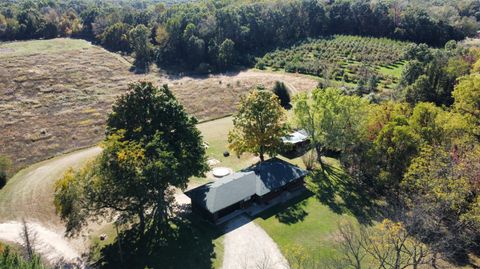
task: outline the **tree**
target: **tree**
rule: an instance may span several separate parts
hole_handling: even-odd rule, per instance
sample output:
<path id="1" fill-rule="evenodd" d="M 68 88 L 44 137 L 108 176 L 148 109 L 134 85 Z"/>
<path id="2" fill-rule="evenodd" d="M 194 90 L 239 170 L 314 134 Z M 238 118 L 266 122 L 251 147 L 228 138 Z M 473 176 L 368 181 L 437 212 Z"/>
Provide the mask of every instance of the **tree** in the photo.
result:
<path id="1" fill-rule="evenodd" d="M 409 126 L 406 117 L 398 116 L 383 127 L 373 144 L 372 152 L 373 151 L 372 157 L 377 161 L 377 165 L 380 169 L 378 177 L 379 183 L 386 189 L 397 191 L 403 175 L 411 160 L 418 151 L 420 138 L 418 134 Z"/>
<path id="2" fill-rule="evenodd" d="M 341 268 L 349 268 L 360 269 L 365 266 L 369 268 L 392 269 L 419 268 L 419 266 L 427 264 L 431 260 L 427 258 L 431 253 L 428 246 L 416 239 L 413 235 L 402 222 L 396 222 L 389 219 L 385 219 L 381 222 L 373 227 L 363 227 L 357 228 L 351 223 L 340 224 L 337 235 L 339 243 L 337 247 L 340 253 L 340 261 L 345 265 Z"/>
<path id="3" fill-rule="evenodd" d="M 130 26 L 126 24 L 122 23 L 117 23 L 108 27 L 102 35 L 102 45 L 110 50 L 128 52 L 130 49 L 130 44 L 128 38 L 128 34 L 130 30 Z"/>
<path id="4" fill-rule="evenodd" d="M 131 85 L 131 91 L 119 98 L 113 107 L 113 112 L 108 116 L 106 133 L 107 137 L 103 144 L 103 153 L 92 163 L 75 174 L 71 170 L 56 185 L 55 204 L 60 215 L 67 223 L 67 231 L 74 235 L 91 217 L 119 217 L 134 223 L 138 220 L 137 229 L 142 236 L 147 228 L 160 229 L 168 226 L 168 222 L 172 214 L 173 188 L 185 189 L 191 176 L 202 176 L 207 169 L 205 151 L 200 133 L 196 127 L 197 120 L 187 114 L 166 86 L 158 88 L 149 83 L 144 82 Z"/>
<path id="5" fill-rule="evenodd" d="M 461 79 L 459 84 L 455 88 L 452 94 L 454 99 L 454 106 L 455 110 L 464 115 L 469 123 L 473 134 L 476 138 L 480 140 L 480 74 L 472 74 Z"/>
<path id="6" fill-rule="evenodd" d="M 277 81 L 276 81 L 274 86 L 273 88 L 273 92 L 276 94 L 280 101 L 282 107 L 286 109 L 290 108 L 291 106 L 290 101 L 291 103 L 291 99 L 289 90 L 285 85 L 283 82 Z"/>
<path id="7" fill-rule="evenodd" d="M 12 164 L 10 159 L 4 156 L 0 156 L 0 189 L 6 185 L 9 174 L 10 169 Z"/>
<path id="8" fill-rule="evenodd" d="M 144 25 L 140 24 L 134 28 L 129 31 L 128 36 L 130 41 L 130 45 L 133 50 L 135 54 L 135 59 L 134 66 L 142 70 L 147 70 L 151 60 L 152 45 L 150 41 L 150 30 Z"/>
<path id="9" fill-rule="evenodd" d="M 159 25 L 156 27 L 155 34 L 155 42 L 158 46 L 162 48 L 165 47 L 169 40 L 169 34 L 166 27 L 163 25 Z"/>
<path id="10" fill-rule="evenodd" d="M 469 146 L 448 148 L 427 146 L 423 147 L 418 156 L 411 163 L 405 174 L 402 186 L 406 197 L 407 204 L 412 211 L 417 210 L 422 212 L 423 219 L 420 223 L 418 231 L 430 244 L 433 248 L 447 258 L 453 258 L 459 255 L 464 255 L 476 246 L 473 238 L 479 237 L 480 221 L 480 213 L 478 209 L 480 204 L 480 181 L 478 177 L 480 173 L 480 146 Z"/>
<path id="11" fill-rule="evenodd" d="M 265 155 L 274 156 L 278 153 L 281 148 L 282 144 L 281 138 L 287 134 L 286 115 L 285 111 L 281 106 L 278 97 L 269 91 L 255 89 L 249 93 L 247 97 L 242 97 L 238 106 L 238 110 L 233 119 L 234 129 L 230 131 L 228 136 L 229 148 L 236 152 L 238 156 L 246 152 L 251 152 L 260 157 L 261 161 L 264 161 Z"/>
<path id="12" fill-rule="evenodd" d="M 295 119 L 298 127 L 306 130 L 309 135 L 312 145 L 317 152 L 317 161 L 323 166 L 321 158 L 327 150 L 340 151 L 344 151 L 351 146 L 355 144 L 364 133 L 364 125 L 366 122 L 368 105 L 367 101 L 357 96 L 347 96 L 337 89 L 329 88 L 324 90 L 318 89 L 313 90 L 310 98 L 305 92 L 297 95 L 294 102 L 294 108 Z"/>
<path id="13" fill-rule="evenodd" d="M 0 245 L 0 268 L 17 269 L 48 269 L 42 263 L 39 256 L 35 256 L 30 260 L 23 259 L 22 255 L 17 253 L 8 246 L 4 247 L 1 243 Z"/>
<path id="14" fill-rule="evenodd" d="M 225 39 L 219 47 L 218 56 L 218 65 L 220 69 L 224 69 L 229 67 L 234 63 L 236 55 L 235 48 L 235 43 L 230 39 Z"/>
<path id="15" fill-rule="evenodd" d="M 430 145 L 438 145 L 442 143 L 446 139 L 446 135 L 443 133 L 443 129 L 441 125 L 438 121 L 438 118 L 444 111 L 440 108 L 436 106 L 432 103 L 418 103 L 413 110 L 412 114 L 409 119 L 409 126 L 418 134 L 421 139 L 423 143 Z"/>

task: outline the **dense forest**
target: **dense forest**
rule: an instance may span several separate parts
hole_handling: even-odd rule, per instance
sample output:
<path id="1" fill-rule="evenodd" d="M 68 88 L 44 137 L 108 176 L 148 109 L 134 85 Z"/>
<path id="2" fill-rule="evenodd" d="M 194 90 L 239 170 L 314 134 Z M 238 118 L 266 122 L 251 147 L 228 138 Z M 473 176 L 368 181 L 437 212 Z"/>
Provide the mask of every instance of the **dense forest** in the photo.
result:
<path id="1" fill-rule="evenodd" d="M 56 0 L 28 1 L 4 1 L 0 6 L 0 40 L 17 40 L 69 36 L 93 41 L 112 51 L 133 52 L 136 57 L 136 65 L 142 67 L 153 61 L 162 66 L 176 66 L 201 72 L 222 71 L 236 65 L 252 65 L 255 61 L 255 57 L 275 48 L 287 46 L 306 38 L 343 34 L 391 38 L 442 47 L 448 40 L 458 40 L 476 34 L 480 17 L 480 2 L 472 0 L 450 1 L 372 1 L 368 0 L 358 1 L 345 0 L 329 1 L 307 0 L 271 1 L 244 1 L 221 0 L 189 1 L 106 1 L 80 0 L 60 1 Z"/>

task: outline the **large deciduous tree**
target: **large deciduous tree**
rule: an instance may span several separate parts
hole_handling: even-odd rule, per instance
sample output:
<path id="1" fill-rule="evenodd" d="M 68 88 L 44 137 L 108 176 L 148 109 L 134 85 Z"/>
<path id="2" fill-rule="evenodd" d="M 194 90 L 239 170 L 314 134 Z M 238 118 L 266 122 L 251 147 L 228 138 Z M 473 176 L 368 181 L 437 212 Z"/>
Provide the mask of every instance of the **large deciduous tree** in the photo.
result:
<path id="1" fill-rule="evenodd" d="M 246 97 L 242 98 L 238 107 L 238 111 L 233 118 L 234 128 L 229 134 L 228 140 L 230 144 L 229 147 L 236 152 L 238 156 L 246 152 L 251 152 L 260 157 L 261 161 L 264 161 L 265 154 L 272 156 L 276 155 L 281 148 L 282 144 L 281 138 L 287 134 L 286 114 L 284 109 L 281 106 L 278 97 L 269 91 L 255 89 Z"/>
<path id="2" fill-rule="evenodd" d="M 472 130 L 473 135 L 480 141 L 480 74 L 472 74 L 472 75 L 464 77 L 460 79 L 460 83 L 456 86 L 454 92 L 453 90 L 454 106 L 455 110 L 464 115 L 469 123 Z"/>
<path id="3" fill-rule="evenodd" d="M 55 199 L 58 212 L 67 223 L 67 232 L 75 232 L 92 217 L 108 217 L 117 216 L 134 223 L 138 220 L 138 230 L 142 235 L 149 226 L 155 229 L 167 224 L 172 212 L 173 197 L 172 188 L 186 188 L 190 176 L 202 176 L 207 169 L 205 151 L 200 133 L 196 127 L 197 120 L 187 114 L 166 86 L 158 88 L 149 83 L 144 82 L 131 85 L 131 91 L 119 98 L 113 107 L 113 112 L 109 115 L 107 123 L 107 138 L 103 144 L 103 152 L 94 162 L 77 173 L 69 172 L 57 184 Z"/>
<path id="4" fill-rule="evenodd" d="M 130 44 L 128 38 L 128 33 L 130 29 L 130 26 L 124 23 L 117 23 L 109 27 L 108 27 L 102 35 L 102 45 L 111 50 L 116 51 L 121 51 L 126 52 L 130 51 Z"/>
<path id="5" fill-rule="evenodd" d="M 357 141 L 364 133 L 364 126 L 366 122 L 367 114 L 368 102 L 360 97 L 344 95 L 339 89 L 328 88 L 324 90 L 316 89 L 312 92 L 310 97 L 307 93 L 300 94 L 295 98 L 294 107 L 294 112 L 297 125 L 306 130 L 317 153 L 318 162 L 322 165 L 321 158 L 327 150 L 340 151 L 345 151 Z"/>
<path id="6" fill-rule="evenodd" d="M 128 35 L 130 41 L 130 45 L 133 50 L 135 54 L 135 66 L 140 69 L 144 70 L 148 70 L 148 67 L 151 60 L 152 46 L 150 39 L 150 29 L 141 24 L 130 30 Z"/>

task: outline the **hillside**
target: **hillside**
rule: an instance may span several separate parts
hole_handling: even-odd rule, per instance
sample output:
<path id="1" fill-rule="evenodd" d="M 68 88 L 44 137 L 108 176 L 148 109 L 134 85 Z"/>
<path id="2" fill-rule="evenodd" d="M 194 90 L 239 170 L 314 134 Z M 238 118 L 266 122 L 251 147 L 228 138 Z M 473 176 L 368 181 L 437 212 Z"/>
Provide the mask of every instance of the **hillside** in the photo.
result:
<path id="1" fill-rule="evenodd" d="M 104 122 L 115 98 L 126 91 L 130 83 L 140 80 L 149 80 L 159 85 L 168 84 L 190 113 L 194 114 L 202 121 L 229 115 L 235 111 L 235 104 L 241 95 L 260 83 L 270 88 L 277 79 L 283 81 L 294 90 L 305 90 L 313 88 L 318 83 L 313 79 L 299 76 L 253 72 L 244 72 L 199 78 L 189 77 L 171 77 L 153 72 L 148 75 L 138 75 L 129 71 L 131 64 L 119 55 L 108 52 L 83 40 L 63 39 L 54 40 L 5 43 L 0 45 L 0 129 L 2 130 L 0 154 L 10 156 L 17 168 L 75 149 L 93 145 L 103 138 Z"/>
<path id="2" fill-rule="evenodd" d="M 262 69 L 267 68 L 274 71 L 283 70 L 290 73 L 298 73 L 316 76 L 337 82 L 342 86 L 353 87 L 359 84 L 364 85 L 368 84 L 373 79 L 376 87 L 380 90 L 386 90 L 395 88 L 399 81 L 400 76 L 403 69 L 405 57 L 404 54 L 410 43 L 391 40 L 383 38 L 371 38 L 355 36 L 343 36 L 339 36 L 327 37 L 319 39 L 314 39 L 305 41 L 286 49 L 280 49 L 270 53 L 267 53 L 264 57 L 257 59 L 257 68 Z"/>

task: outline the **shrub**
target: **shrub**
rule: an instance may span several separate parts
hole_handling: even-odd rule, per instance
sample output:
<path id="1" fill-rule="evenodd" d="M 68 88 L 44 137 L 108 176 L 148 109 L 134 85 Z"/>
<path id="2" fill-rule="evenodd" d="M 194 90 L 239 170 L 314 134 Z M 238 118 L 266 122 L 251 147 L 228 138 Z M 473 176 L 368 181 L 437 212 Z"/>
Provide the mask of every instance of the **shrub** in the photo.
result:
<path id="1" fill-rule="evenodd" d="M 10 159 L 4 156 L 0 156 L 0 189 L 2 188 L 6 185 L 9 173 L 11 167 L 11 163 Z"/>
<path id="2" fill-rule="evenodd" d="M 277 81 L 276 81 L 274 86 L 273 88 L 273 92 L 278 96 L 280 100 L 281 106 L 287 109 L 291 107 L 291 103 L 290 105 L 291 99 L 290 94 L 288 89 L 283 82 Z"/>

